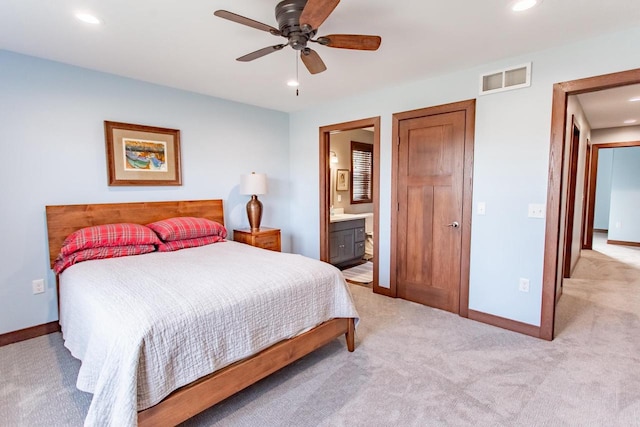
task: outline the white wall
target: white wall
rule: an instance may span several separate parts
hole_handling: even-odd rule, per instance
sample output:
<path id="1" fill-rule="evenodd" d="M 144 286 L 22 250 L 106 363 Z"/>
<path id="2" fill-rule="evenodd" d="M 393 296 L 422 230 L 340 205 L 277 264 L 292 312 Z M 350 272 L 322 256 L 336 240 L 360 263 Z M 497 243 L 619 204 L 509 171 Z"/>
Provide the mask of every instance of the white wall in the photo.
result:
<path id="1" fill-rule="evenodd" d="M 608 239 L 613 241 L 640 243 L 640 222 L 638 215 L 640 211 L 640 147 L 613 148 L 613 162 L 611 184 L 611 195 Z"/>
<path id="2" fill-rule="evenodd" d="M 640 28 L 549 50 L 511 58 L 442 76 L 379 90 L 292 114 L 290 124 L 290 147 L 292 183 L 291 225 L 295 234 L 293 242 L 296 251 L 316 258 L 319 252 L 318 181 L 318 127 L 374 116 L 381 116 L 380 215 L 380 286 L 389 286 L 391 175 L 391 119 L 393 113 L 473 98 L 477 98 L 473 195 L 474 207 L 480 201 L 486 202 L 486 216 L 472 216 L 470 297 L 469 308 L 479 311 L 534 325 L 540 325 L 542 272 L 544 249 L 545 220 L 527 218 L 527 204 L 532 203 L 546 203 L 547 192 L 552 90 L 553 83 L 640 67 Z M 481 73 L 533 60 L 532 86 L 527 88 L 478 97 L 478 77 Z M 530 293 L 518 292 L 519 277 L 530 278 Z"/>
<path id="3" fill-rule="evenodd" d="M 611 189 L 611 182 L 613 162 L 613 151 L 616 149 L 602 149 L 598 151 L 598 165 L 596 183 L 595 208 L 594 211 L 594 229 L 603 230 L 608 230 L 610 213 Z"/>
<path id="4" fill-rule="evenodd" d="M 592 132 L 592 144 L 602 144 L 620 142 L 627 142 L 640 141 L 640 126 L 626 126 L 622 127 L 599 129 L 594 129 Z"/>
<path id="5" fill-rule="evenodd" d="M 290 250 L 289 206 L 289 118 L 287 114 L 145 83 L 0 50 L 0 146 L 2 150 L 0 234 L 3 238 L 0 248 L 0 334 L 52 321 L 57 319 L 55 280 L 48 266 L 48 252 L 46 236 L 45 205 L 140 201 L 183 200 L 223 198 L 228 230 L 248 225 L 245 211 L 246 197 L 238 194 L 239 175 L 253 171 L 265 172 L 269 179 L 269 194 L 260 197 L 265 207 L 263 225 L 283 228 L 283 250 Z M 107 180 L 103 120 L 108 120 L 181 129 L 183 185 L 178 187 L 108 187 Z M 47 278 L 46 294 L 32 295 L 31 280 Z"/>

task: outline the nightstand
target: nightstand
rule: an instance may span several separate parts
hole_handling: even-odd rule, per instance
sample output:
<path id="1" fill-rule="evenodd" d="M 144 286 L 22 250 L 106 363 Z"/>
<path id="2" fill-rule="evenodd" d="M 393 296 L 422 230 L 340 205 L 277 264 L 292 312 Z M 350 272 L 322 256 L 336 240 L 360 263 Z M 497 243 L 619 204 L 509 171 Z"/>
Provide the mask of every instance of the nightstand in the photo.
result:
<path id="1" fill-rule="evenodd" d="M 256 247 L 276 251 L 281 251 L 281 229 L 262 227 L 257 231 L 251 231 L 251 229 L 235 229 L 233 237 L 234 241 L 251 245 Z"/>

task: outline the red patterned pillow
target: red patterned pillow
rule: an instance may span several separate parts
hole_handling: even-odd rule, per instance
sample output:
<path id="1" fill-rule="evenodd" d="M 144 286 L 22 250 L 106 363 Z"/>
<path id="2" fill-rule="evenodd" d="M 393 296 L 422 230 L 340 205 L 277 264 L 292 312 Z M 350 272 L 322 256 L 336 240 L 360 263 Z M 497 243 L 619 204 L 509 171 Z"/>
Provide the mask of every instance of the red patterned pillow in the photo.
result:
<path id="1" fill-rule="evenodd" d="M 205 218 L 187 217 L 177 217 L 155 222 L 146 226 L 156 232 L 159 237 L 165 242 L 172 241 L 199 238 L 209 236 L 218 236 L 224 239 L 227 235 L 227 230 L 222 224 Z"/>
<path id="2" fill-rule="evenodd" d="M 55 261 L 53 269 L 56 274 L 59 274 L 70 266 L 76 263 L 89 260 L 111 258 L 149 253 L 155 251 L 155 245 L 130 245 L 128 246 L 107 246 L 85 249 L 77 251 L 68 255 L 60 254 Z"/>
<path id="3" fill-rule="evenodd" d="M 160 241 L 155 233 L 149 228 L 139 224 L 127 223 L 121 223 L 117 224 L 108 224 L 84 228 L 76 231 L 68 236 L 65 240 L 61 249 L 61 255 L 68 255 L 80 250 L 92 248 L 138 245 L 158 245 Z"/>
<path id="4" fill-rule="evenodd" d="M 177 250 L 187 248 L 202 246 L 219 242 L 225 241 L 223 237 L 219 236 L 207 236 L 203 237 L 189 239 L 177 240 L 166 242 L 162 242 L 158 247 L 158 252 L 168 252 Z"/>

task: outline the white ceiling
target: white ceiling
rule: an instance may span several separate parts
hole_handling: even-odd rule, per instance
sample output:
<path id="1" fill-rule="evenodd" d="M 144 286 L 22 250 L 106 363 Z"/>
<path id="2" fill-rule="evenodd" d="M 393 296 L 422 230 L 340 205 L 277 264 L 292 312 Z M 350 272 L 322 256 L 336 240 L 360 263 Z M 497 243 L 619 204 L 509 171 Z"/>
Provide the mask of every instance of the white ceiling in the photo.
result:
<path id="1" fill-rule="evenodd" d="M 235 58 L 263 47 L 280 43 L 285 39 L 212 16 L 215 10 L 224 9 L 277 27 L 274 15 L 275 0 L 191 0 L 185 1 L 153 0 L 54 0 L 1 0 L 0 5 L 0 48 L 177 88 L 283 111 L 295 111 L 376 88 L 424 78 L 491 61 L 638 25 L 640 0 L 544 0 L 540 6 L 518 15 L 509 10 L 509 0 L 435 0 L 429 1 L 343 0 L 320 28 L 318 35 L 337 33 L 376 34 L 382 37 L 382 45 L 377 52 L 350 51 L 314 45 L 329 69 L 312 77 L 300 66 L 300 97 L 284 83 L 295 74 L 296 53 L 288 48 L 248 63 L 236 62 Z M 104 21 L 103 25 L 93 27 L 75 20 L 73 13 L 79 10 L 90 11 Z"/>
<path id="2" fill-rule="evenodd" d="M 592 129 L 610 128 L 626 126 L 636 126 L 640 125 L 640 84 L 638 84 L 577 95 L 578 98 Z M 636 120 L 636 122 L 630 123 L 623 123 L 627 120 Z M 632 102 L 633 97 L 639 99 L 639 101 Z"/>

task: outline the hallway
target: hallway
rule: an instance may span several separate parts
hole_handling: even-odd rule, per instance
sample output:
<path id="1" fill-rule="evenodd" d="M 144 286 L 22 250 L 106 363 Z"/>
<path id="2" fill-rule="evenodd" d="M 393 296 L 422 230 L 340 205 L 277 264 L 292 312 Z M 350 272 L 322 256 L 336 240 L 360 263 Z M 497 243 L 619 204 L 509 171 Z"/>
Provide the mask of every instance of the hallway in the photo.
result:
<path id="1" fill-rule="evenodd" d="M 596 232 L 594 235 L 593 250 L 582 250 L 581 257 L 574 271 L 571 279 L 565 279 L 563 294 L 558 304 L 556 323 L 556 339 L 564 337 L 575 339 L 603 340 L 608 341 L 625 342 L 620 335 L 625 335 L 629 343 L 637 341 L 640 324 L 638 316 L 640 312 L 640 247 L 610 245 L 606 243 L 606 233 Z M 637 358 L 640 353 L 634 352 L 634 353 Z"/>

